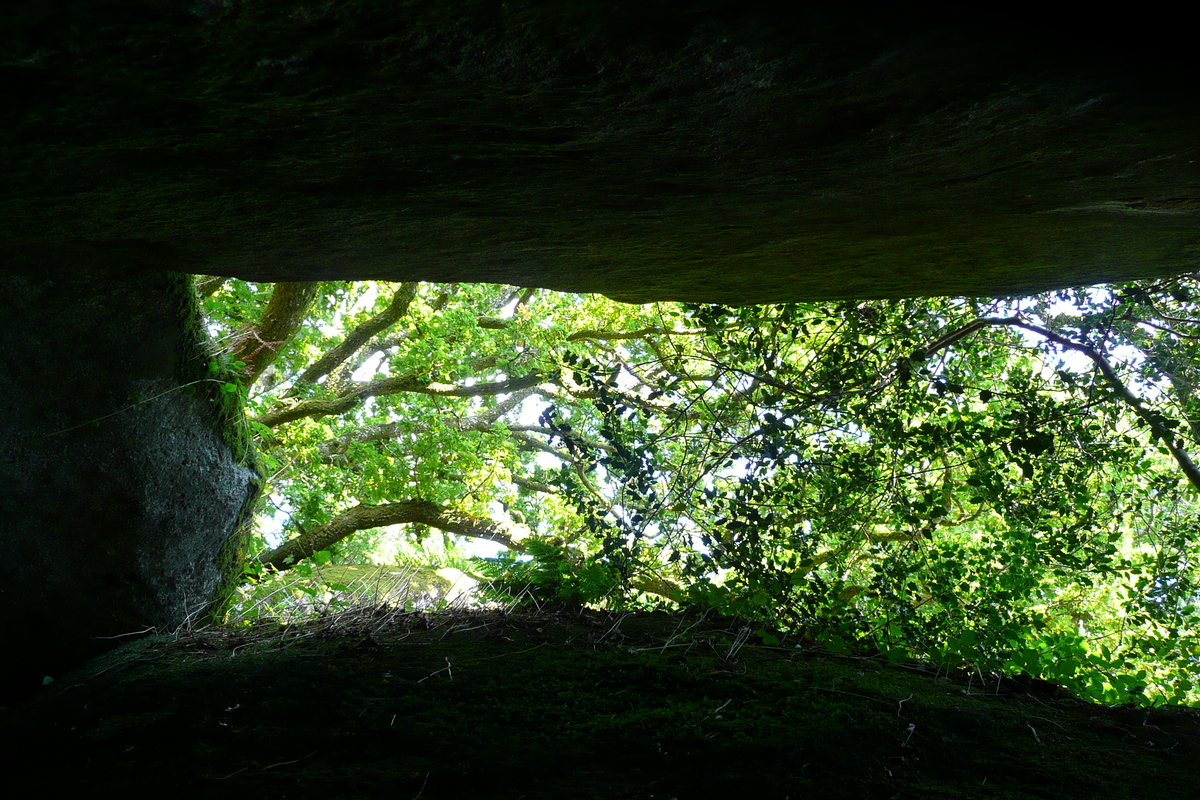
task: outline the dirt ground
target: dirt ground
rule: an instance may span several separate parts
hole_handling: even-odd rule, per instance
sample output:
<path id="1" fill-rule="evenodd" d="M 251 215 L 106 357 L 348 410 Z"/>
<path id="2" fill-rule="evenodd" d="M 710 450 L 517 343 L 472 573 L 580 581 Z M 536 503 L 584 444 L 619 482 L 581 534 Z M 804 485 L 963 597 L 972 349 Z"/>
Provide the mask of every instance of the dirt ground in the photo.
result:
<path id="1" fill-rule="evenodd" d="M 297 624 L 207 630 L 134 642 L 49 685 L 36 697 L 0 712 L 6 783 L 32 776 L 45 791 L 87 791 L 89 796 L 144 795 L 327 798 L 726 798 L 1151 798 L 1200 796 L 1200 712 L 1187 708 L 1105 708 L 1074 699 L 1045 684 L 937 674 L 917 667 L 891 667 L 863 658 L 836 657 L 786 638 L 768 647 L 753 625 L 696 615 L 464 611 L 410 614 L 379 606 Z"/>

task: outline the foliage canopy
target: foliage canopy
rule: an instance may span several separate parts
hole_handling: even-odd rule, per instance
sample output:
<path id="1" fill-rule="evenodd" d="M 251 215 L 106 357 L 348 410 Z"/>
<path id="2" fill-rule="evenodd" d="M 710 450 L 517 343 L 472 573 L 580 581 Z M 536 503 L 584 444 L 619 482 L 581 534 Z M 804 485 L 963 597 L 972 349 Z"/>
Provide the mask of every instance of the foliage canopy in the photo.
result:
<path id="1" fill-rule="evenodd" d="M 739 615 L 812 637 L 831 649 L 864 648 L 896 658 L 1031 673 L 1103 702 L 1194 700 L 1191 675 L 1200 649 L 1196 605 L 1199 473 L 1187 453 L 1200 441 L 1200 414 L 1195 397 L 1200 344 L 1195 280 L 1180 278 L 1006 300 L 930 299 L 728 307 L 666 304 L 626 306 L 601 298 L 499 286 L 360 283 L 258 284 L 216 279 L 200 282 L 211 325 L 232 362 L 243 364 L 253 430 L 270 473 L 260 566 L 283 570 L 311 557 L 349 563 L 416 555 L 435 529 L 452 555 L 464 537 L 504 545 L 500 556 L 473 561 L 472 572 L 492 579 L 492 594 L 574 605 L 693 604 Z"/>

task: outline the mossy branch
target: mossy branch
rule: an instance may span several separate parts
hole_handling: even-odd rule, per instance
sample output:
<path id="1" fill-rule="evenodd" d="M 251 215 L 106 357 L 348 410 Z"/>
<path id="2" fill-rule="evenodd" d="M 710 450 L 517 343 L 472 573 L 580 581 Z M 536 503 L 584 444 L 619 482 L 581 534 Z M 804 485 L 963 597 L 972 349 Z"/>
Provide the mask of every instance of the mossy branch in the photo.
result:
<path id="1" fill-rule="evenodd" d="M 290 395 L 296 395 L 301 387 L 314 384 L 321 378 L 329 374 L 349 359 L 373 337 L 392 326 L 407 314 L 410 306 L 416 297 L 419 283 L 409 282 L 400 284 L 394 293 L 388 307 L 355 328 L 338 344 L 326 352 L 297 378 Z"/>
<path id="2" fill-rule="evenodd" d="M 324 525 L 306 530 L 302 534 L 259 556 L 258 561 L 263 565 L 282 571 L 290 568 L 319 551 L 325 550 L 358 531 L 400 524 L 420 524 L 458 535 L 489 540 L 520 551 L 521 532 L 511 526 L 459 512 L 429 501 L 409 500 L 380 505 L 358 505 L 338 515 Z"/>
<path id="3" fill-rule="evenodd" d="M 320 287 L 319 282 L 281 282 L 275 284 L 271 297 L 258 322 L 253 328 L 240 334 L 232 355 L 234 360 L 245 362 L 244 381 L 246 386 L 252 386 L 268 365 L 274 362 L 281 349 L 303 324 Z"/>
<path id="4" fill-rule="evenodd" d="M 461 385 L 431 382 L 422 377 L 410 374 L 367 382 L 352 383 L 346 392 L 334 398 L 316 399 L 276 406 L 253 421 L 272 428 L 285 423 L 309 417 L 318 418 L 346 413 L 368 397 L 373 397 L 405 393 L 415 393 L 446 397 L 475 397 L 492 396 L 517 392 L 536 386 L 547 377 L 539 373 L 530 373 L 526 375 L 500 381 Z"/>

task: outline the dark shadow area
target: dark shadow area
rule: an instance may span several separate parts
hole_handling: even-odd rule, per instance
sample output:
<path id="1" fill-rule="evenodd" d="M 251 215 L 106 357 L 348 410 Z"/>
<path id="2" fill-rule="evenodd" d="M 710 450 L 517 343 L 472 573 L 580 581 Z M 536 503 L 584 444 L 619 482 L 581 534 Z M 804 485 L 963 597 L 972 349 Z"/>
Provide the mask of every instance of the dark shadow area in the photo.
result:
<path id="1" fill-rule="evenodd" d="M 1200 715 L 1187 708 L 1104 708 L 1066 696 L 1048 684 L 942 674 L 916 666 L 885 666 L 870 658 L 835 657 L 789 637 L 767 647 L 755 627 L 730 619 L 652 614 L 454 612 L 422 615 L 367 608 L 285 628 L 268 624 L 236 631 L 217 629 L 144 641 L 111 653 L 0 717 L 15 780 L 53 753 L 54 774 L 35 769 L 44 788 L 133 794 L 170 784 L 180 796 L 247 795 L 268 797 L 575 798 L 833 797 L 838 798 L 1151 798 L 1192 796 L 1200 783 Z"/>

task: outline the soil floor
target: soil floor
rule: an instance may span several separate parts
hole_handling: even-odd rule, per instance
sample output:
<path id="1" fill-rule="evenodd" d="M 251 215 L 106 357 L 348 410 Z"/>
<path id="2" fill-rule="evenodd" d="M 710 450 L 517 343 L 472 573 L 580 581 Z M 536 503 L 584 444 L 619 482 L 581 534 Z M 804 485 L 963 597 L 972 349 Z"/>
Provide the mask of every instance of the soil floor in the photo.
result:
<path id="1" fill-rule="evenodd" d="M 379 606 L 289 626 L 266 624 L 235 630 L 215 628 L 130 644 L 47 686 L 39 695 L 0 712 L 6 783 L 17 786 L 34 777 L 46 798 L 83 790 L 90 796 L 214 796 L 268 798 L 605 798 L 755 798 L 1053 798 L 1200 798 L 1200 712 L 1183 708 L 1106 708 L 1068 697 L 1047 684 L 955 676 L 831 655 L 786 638 L 767 646 L 755 627 L 734 620 L 667 614 L 445 612 L 403 613 Z"/>

